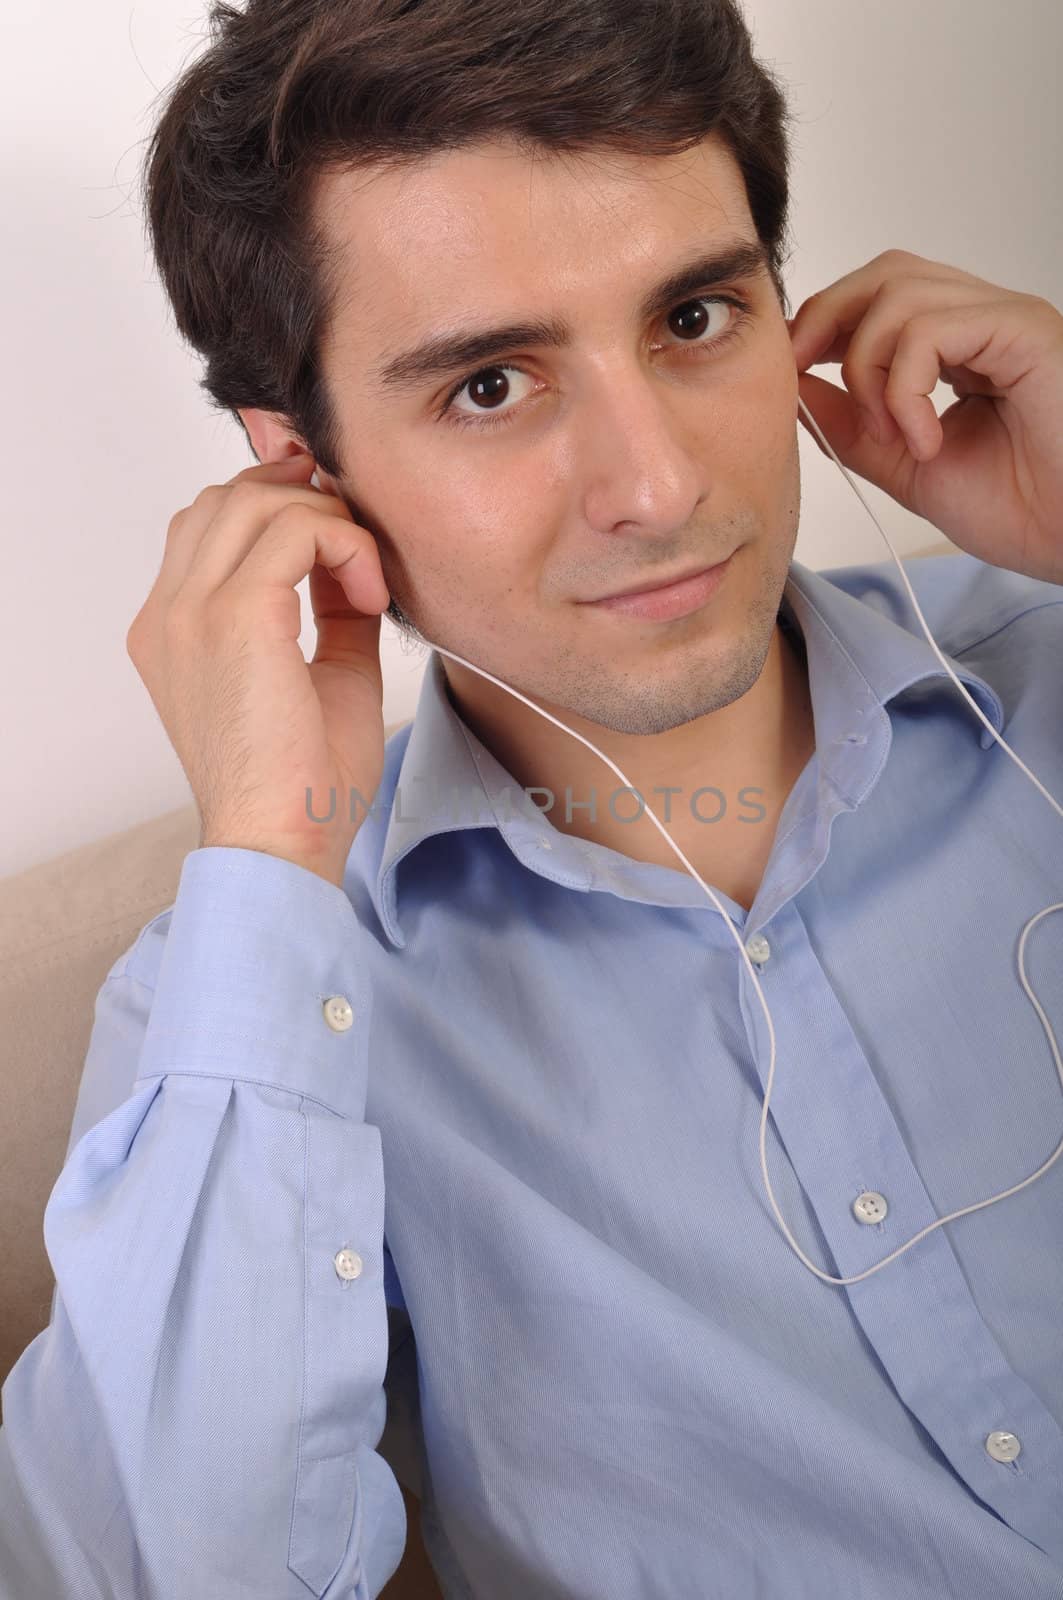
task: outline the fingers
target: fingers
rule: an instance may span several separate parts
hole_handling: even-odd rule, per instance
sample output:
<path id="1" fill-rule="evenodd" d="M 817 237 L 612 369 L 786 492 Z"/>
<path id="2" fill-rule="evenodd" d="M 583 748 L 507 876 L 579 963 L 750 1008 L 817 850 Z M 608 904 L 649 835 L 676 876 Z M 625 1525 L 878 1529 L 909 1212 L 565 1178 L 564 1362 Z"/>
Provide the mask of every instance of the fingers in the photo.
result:
<path id="1" fill-rule="evenodd" d="M 943 379 L 960 395 L 976 392 L 999 398 L 999 392 L 985 386 L 984 362 L 994 328 L 1002 322 L 1015 297 L 970 274 L 902 252 L 889 252 L 810 298 L 789 325 L 796 366 L 802 375 L 811 365 L 840 363 L 845 390 L 864 420 L 861 424 L 876 444 L 893 447 L 901 440 L 915 461 L 929 460 L 942 445 L 943 429 L 930 396 Z"/>
<path id="2" fill-rule="evenodd" d="M 314 467 L 313 457 L 305 453 L 286 457 L 279 461 L 242 470 L 225 485 L 211 485 L 201 490 L 190 505 L 179 510 L 170 521 L 166 532 L 163 556 L 157 576 L 141 612 L 164 612 L 184 582 L 208 530 L 235 485 L 246 482 L 298 484 L 302 480 L 308 480 Z"/>
<path id="3" fill-rule="evenodd" d="M 918 380 L 920 398 L 913 403 L 903 376 L 905 367 L 911 365 L 911 334 L 914 329 L 926 329 L 959 321 L 974 327 L 982 324 L 984 311 L 978 291 L 963 284 L 930 282 L 881 294 L 850 337 L 841 361 L 841 374 L 847 389 L 879 430 L 871 435 L 884 444 L 895 444 L 902 430 L 911 444 L 917 444 L 929 425 L 932 435 L 936 414 L 929 398 L 941 377 L 941 363 L 935 351 L 931 360 L 927 344 L 921 342 L 913 376 Z M 957 361 L 974 352 L 978 342 L 972 337 L 963 352 L 957 351 Z"/>
<path id="4" fill-rule="evenodd" d="M 343 583 L 320 562 L 315 562 L 309 574 L 309 594 L 314 620 L 319 627 L 325 623 L 334 620 L 344 622 L 350 620 L 353 615 L 362 615 L 361 607 L 355 612 Z M 389 595 L 385 601 L 385 607 L 390 601 Z"/>
<path id="5" fill-rule="evenodd" d="M 289 591 L 309 575 L 316 562 L 326 569 L 340 585 L 352 608 L 364 614 L 375 615 L 387 607 L 389 596 L 380 566 L 377 546 L 367 530 L 356 525 L 345 512 L 342 518 L 312 505 L 289 503 L 277 512 L 222 588 L 214 593 L 237 592 L 247 589 L 278 594 Z M 322 497 L 328 506 L 332 497 Z"/>
<path id="6" fill-rule="evenodd" d="M 330 610 L 378 616 L 390 601 L 375 542 L 367 530 L 355 524 L 344 501 L 304 483 L 315 468 L 313 458 L 307 454 L 245 469 L 224 485 L 208 486 L 169 523 L 163 560 L 155 584 L 127 632 L 127 650 L 134 659 L 158 636 L 159 625 L 176 611 L 183 617 L 196 614 L 229 583 L 238 591 L 260 583 L 272 593 L 271 615 L 298 624 L 299 606 L 295 586 L 317 567 L 322 575 L 311 589 L 320 592 L 327 576 L 324 597 Z"/>
<path id="7" fill-rule="evenodd" d="M 300 451 L 280 458 L 275 462 L 259 463 L 241 470 L 228 481 L 228 487 L 243 481 L 261 481 L 266 482 L 308 480 L 315 469 L 314 455 L 307 451 Z"/>
<path id="8" fill-rule="evenodd" d="M 261 480 L 239 480 L 220 491 L 220 498 L 215 498 L 211 490 L 204 491 L 197 501 L 203 500 L 202 511 L 207 523 L 186 566 L 181 586 L 188 594 L 203 598 L 217 590 L 234 575 L 270 525 L 289 507 L 295 505 L 329 513 L 354 528 L 353 520 L 342 501 L 319 490 L 297 484 L 268 483 Z"/>
<path id="9" fill-rule="evenodd" d="M 899 288 L 903 294 L 919 293 L 934 285 L 984 292 L 990 285 L 968 272 L 897 249 L 887 251 L 807 298 L 789 323 L 797 370 L 804 371 L 810 365 L 835 362 L 844 356 L 850 334 L 856 329 L 871 306 L 888 292 L 892 297 Z"/>

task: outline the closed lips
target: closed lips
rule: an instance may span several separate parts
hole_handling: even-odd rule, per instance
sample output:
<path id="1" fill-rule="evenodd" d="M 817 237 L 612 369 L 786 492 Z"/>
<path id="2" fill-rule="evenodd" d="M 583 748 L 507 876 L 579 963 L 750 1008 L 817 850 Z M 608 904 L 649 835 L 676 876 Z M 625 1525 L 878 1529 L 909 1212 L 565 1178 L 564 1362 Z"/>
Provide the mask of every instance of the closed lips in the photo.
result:
<path id="1" fill-rule="evenodd" d="M 724 565 L 722 561 L 711 566 L 703 566 L 678 574 L 653 585 L 639 585 L 623 590 L 596 597 L 589 604 L 604 600 L 632 596 L 638 594 L 649 593 L 675 585 L 712 570 L 712 566 Z"/>

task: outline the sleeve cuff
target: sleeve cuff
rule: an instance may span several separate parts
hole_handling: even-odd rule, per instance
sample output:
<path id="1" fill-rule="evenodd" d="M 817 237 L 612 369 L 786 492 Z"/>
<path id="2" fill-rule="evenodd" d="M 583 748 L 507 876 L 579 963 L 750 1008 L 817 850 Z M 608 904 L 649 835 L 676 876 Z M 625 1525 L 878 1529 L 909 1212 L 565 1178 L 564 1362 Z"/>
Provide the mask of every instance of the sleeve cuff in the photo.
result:
<path id="1" fill-rule="evenodd" d="M 135 1082 L 171 1073 L 218 1076 L 282 1089 L 314 1099 L 344 1117 L 364 1121 L 371 994 L 365 945 L 369 937 L 344 890 L 292 862 L 250 849 L 214 846 L 195 849 L 184 858 Z M 348 1002 L 353 1018 L 346 1028 L 329 1026 L 329 1016 L 342 1022 L 348 1014 L 340 1001 Z"/>

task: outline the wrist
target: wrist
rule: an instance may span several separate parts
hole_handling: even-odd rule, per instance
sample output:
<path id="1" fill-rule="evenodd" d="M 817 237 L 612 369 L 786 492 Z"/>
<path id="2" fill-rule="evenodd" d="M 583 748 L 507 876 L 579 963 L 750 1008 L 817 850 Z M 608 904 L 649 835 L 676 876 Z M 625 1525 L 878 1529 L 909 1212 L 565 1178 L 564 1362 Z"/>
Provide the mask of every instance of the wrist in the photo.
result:
<path id="1" fill-rule="evenodd" d="M 235 833 L 230 834 L 214 830 L 201 833 L 198 848 L 232 848 L 248 850 L 285 860 L 317 876 L 339 888 L 343 887 L 347 856 L 340 862 L 336 856 L 317 851 L 307 851 L 296 846 L 278 842 L 251 838 Z"/>

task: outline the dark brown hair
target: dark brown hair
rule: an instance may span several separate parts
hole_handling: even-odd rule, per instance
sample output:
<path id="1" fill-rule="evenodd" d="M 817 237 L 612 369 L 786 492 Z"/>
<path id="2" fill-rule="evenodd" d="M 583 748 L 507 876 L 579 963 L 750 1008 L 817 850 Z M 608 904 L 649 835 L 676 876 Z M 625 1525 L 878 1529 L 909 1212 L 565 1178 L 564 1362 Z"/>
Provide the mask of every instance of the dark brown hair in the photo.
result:
<path id="1" fill-rule="evenodd" d="M 313 223 L 314 184 L 326 171 L 397 166 L 486 139 L 510 139 L 529 153 L 664 155 L 681 153 L 716 132 L 736 159 L 781 306 L 790 314 L 782 273 L 788 226 L 790 112 L 778 81 L 758 59 L 737 0 L 250 0 L 242 7 L 213 0 L 208 11 L 209 46 L 170 86 L 141 168 L 151 248 L 181 336 L 205 359 L 201 384 L 216 409 L 261 408 L 280 416 L 327 473 L 344 478 L 338 422 L 317 362 L 347 261 Z"/>

